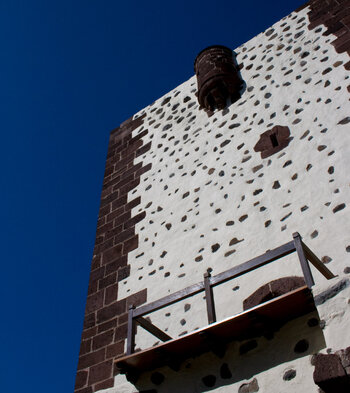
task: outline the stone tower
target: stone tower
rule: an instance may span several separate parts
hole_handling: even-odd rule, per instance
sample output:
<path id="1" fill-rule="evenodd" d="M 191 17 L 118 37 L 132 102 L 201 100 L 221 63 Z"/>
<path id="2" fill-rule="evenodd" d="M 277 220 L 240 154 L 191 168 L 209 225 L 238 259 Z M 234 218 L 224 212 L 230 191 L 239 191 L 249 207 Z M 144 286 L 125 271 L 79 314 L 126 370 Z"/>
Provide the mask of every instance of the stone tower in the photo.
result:
<path id="1" fill-rule="evenodd" d="M 198 55 L 195 64 L 196 75 L 135 115 L 111 132 L 107 157 L 76 382 L 76 393 L 193 392 L 318 392 L 319 387 L 325 392 L 349 392 L 350 366 L 350 217 L 349 213 L 350 123 L 350 16 L 350 0 L 312 0 L 248 42 L 233 50 L 220 46 L 207 48 Z"/>

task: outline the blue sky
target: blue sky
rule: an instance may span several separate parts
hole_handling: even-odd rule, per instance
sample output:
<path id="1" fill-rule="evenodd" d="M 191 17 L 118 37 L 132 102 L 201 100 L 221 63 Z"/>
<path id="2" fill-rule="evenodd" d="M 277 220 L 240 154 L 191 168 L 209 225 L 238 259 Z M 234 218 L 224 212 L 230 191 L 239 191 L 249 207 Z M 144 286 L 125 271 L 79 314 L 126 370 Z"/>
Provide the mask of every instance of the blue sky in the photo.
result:
<path id="1" fill-rule="evenodd" d="M 204 0 L 168 2 L 160 1 L 119 2 L 115 0 L 50 0 L 0 0 L 0 81 L 1 147 L 1 194 L 2 282 L 0 293 L 2 311 L 0 372 L 2 392 L 60 393 L 73 391 L 88 281 L 109 132 L 135 113 L 192 76 L 194 59 L 199 51 L 212 44 L 220 44 L 235 48 L 265 29 L 302 4 L 302 0 L 237 2 L 224 0 L 215 3 Z"/>

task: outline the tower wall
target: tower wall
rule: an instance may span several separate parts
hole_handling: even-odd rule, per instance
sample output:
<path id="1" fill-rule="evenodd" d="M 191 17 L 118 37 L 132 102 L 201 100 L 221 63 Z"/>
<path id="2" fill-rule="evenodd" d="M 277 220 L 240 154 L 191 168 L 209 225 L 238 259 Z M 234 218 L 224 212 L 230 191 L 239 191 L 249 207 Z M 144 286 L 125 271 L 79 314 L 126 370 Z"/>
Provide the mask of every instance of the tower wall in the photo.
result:
<path id="1" fill-rule="evenodd" d="M 350 162 L 349 125 L 349 18 L 345 16 L 349 1 L 312 1 L 235 50 L 244 86 L 240 99 L 210 116 L 198 105 L 196 78 L 192 78 L 146 108 L 111 133 L 100 210 L 77 378 L 76 393 L 104 391 L 109 393 L 218 391 L 222 392 L 269 391 L 273 392 L 318 391 L 313 375 L 317 352 L 341 355 L 336 352 L 350 346 L 349 278 L 350 266 L 349 211 L 349 182 L 347 174 Z M 131 383 L 113 367 L 113 361 L 125 352 L 128 306 L 151 302 L 202 280 L 207 269 L 217 274 L 289 241 L 297 230 L 305 242 L 337 277 L 328 281 L 318 273 L 314 274 L 316 284 L 313 291 L 318 311 L 291 321 L 272 336 L 262 336 L 252 340 L 232 342 L 222 357 L 207 353 L 184 362 L 176 372 L 166 366 L 143 374 L 136 382 Z M 291 256 L 227 283 L 214 290 L 218 321 L 243 311 L 243 300 L 271 280 L 302 274 L 296 255 Z M 180 337 L 207 324 L 205 302 L 201 294 L 149 315 L 150 321 L 172 337 Z M 157 344 L 157 339 L 139 328 L 136 335 L 136 349 L 144 349 Z"/>

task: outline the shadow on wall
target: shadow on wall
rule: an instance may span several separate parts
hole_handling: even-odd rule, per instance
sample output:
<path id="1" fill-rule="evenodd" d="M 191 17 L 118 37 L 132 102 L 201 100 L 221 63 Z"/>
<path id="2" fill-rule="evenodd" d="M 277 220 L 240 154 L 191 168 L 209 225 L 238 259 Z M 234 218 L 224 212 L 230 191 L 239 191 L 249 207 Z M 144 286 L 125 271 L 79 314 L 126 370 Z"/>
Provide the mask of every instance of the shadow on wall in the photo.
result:
<path id="1" fill-rule="evenodd" d="M 242 98 L 247 88 L 247 85 L 244 79 L 243 78 L 240 70 L 243 68 L 243 64 L 238 64 L 237 59 L 237 54 L 234 50 L 233 52 L 233 61 L 235 68 L 236 66 L 237 74 L 238 77 L 241 81 L 240 91 L 239 94 L 239 98 Z"/>
<path id="2" fill-rule="evenodd" d="M 296 362 L 288 370 L 288 363 L 300 358 L 309 357 L 326 347 L 324 336 L 319 324 L 319 318 L 317 310 L 290 322 L 274 333 L 266 334 L 262 337 L 240 342 L 234 342 L 229 345 L 224 355 L 220 357 L 210 353 L 204 354 L 196 358 L 190 359 L 182 363 L 178 372 L 167 367 L 163 367 L 143 374 L 134 386 L 142 393 L 184 393 L 205 392 L 213 390 L 223 386 L 238 383 L 237 392 L 256 392 L 259 387 L 259 374 L 282 364 L 286 367 L 271 371 L 276 382 L 279 378 L 281 383 L 286 383 L 297 376 L 299 371 L 305 373 L 305 361 L 300 366 L 300 371 Z M 253 378 L 250 386 L 241 386 Z M 310 374 L 312 379 L 313 368 L 310 362 Z"/>

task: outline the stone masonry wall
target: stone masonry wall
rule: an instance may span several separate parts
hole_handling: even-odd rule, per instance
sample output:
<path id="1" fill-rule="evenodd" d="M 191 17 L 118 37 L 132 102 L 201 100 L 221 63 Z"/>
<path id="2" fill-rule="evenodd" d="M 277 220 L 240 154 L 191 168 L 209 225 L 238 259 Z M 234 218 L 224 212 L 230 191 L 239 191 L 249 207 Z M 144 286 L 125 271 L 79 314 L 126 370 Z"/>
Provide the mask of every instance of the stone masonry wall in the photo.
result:
<path id="1" fill-rule="evenodd" d="M 309 29 L 313 29 L 321 25 L 325 26 L 327 29 L 322 33 L 326 36 L 335 35 L 337 38 L 331 42 L 334 46 L 337 53 L 345 53 L 350 54 L 350 0 L 312 0 L 308 3 L 310 8 L 308 15 L 310 23 L 308 27 Z M 345 69 L 350 70 L 350 61 L 344 64 Z M 348 86 L 348 90 L 350 91 L 350 86 Z"/>
<path id="2" fill-rule="evenodd" d="M 102 392 L 106 393 L 219 391 L 224 392 L 267 391 L 272 392 L 319 391 L 313 380 L 312 354 L 337 351 L 350 345 L 350 288 L 348 275 L 350 271 L 349 179 L 350 153 L 349 128 L 350 120 L 348 22 L 349 1 L 322 0 L 309 3 L 235 50 L 244 85 L 239 100 L 210 116 L 198 107 L 195 76 L 152 104 L 111 134 L 89 290 L 80 359 L 78 368 L 76 393 Z M 185 362 L 177 373 L 166 367 L 145 374 L 133 385 L 111 368 L 114 359 L 124 353 L 128 304 L 149 302 L 202 280 L 208 267 L 217 274 L 291 240 L 297 230 L 305 242 L 338 277 L 329 282 L 316 272 L 314 291 L 318 312 L 289 323 L 272 337 L 262 337 L 246 342 L 232 343 L 222 360 L 210 353 Z M 293 255 L 224 285 L 214 292 L 219 320 L 243 311 L 243 301 L 259 287 L 274 279 L 302 275 L 297 257 Z M 173 337 L 181 336 L 207 324 L 203 295 L 199 295 L 150 315 L 151 322 Z M 137 349 L 147 348 L 157 343 L 156 339 L 139 328 L 135 339 Z"/>
<path id="3" fill-rule="evenodd" d="M 113 359 L 124 352 L 124 341 L 127 329 L 127 311 L 129 304 L 139 305 L 147 301 L 147 288 L 139 289 L 129 296 L 118 296 L 118 286 L 120 281 L 128 277 L 130 273 L 130 266 L 128 262 L 128 253 L 138 247 L 138 236 L 135 232 L 135 225 L 145 217 L 145 212 L 132 216 L 132 209 L 140 204 L 140 196 L 128 201 L 128 193 L 140 183 L 141 176 L 151 168 L 151 163 L 143 166 L 142 162 L 135 164 L 135 159 L 149 150 L 150 144 L 143 145 L 143 137 L 148 133 L 145 129 L 136 136 L 132 138 L 132 131 L 143 124 L 143 116 L 136 119 L 127 121 L 111 133 L 104 178 L 94 252 L 92 263 L 82 338 L 75 389 L 75 393 L 89 393 L 113 386 L 114 380 Z"/>

